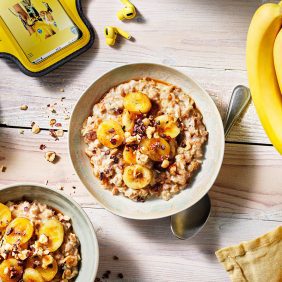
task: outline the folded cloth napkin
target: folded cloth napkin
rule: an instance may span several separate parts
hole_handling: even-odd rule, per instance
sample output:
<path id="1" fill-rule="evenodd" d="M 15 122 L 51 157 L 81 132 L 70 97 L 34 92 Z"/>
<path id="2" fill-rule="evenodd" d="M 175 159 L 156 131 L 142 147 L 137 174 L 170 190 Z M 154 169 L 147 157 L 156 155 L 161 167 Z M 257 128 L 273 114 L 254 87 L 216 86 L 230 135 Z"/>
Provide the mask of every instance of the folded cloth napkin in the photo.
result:
<path id="1" fill-rule="evenodd" d="M 236 246 L 227 247 L 219 250 L 215 253 L 219 262 L 223 264 L 224 267 L 229 274 L 232 281 L 237 282 L 245 281 L 252 282 L 282 282 L 282 225 L 274 230 L 256 239 L 247 242 L 243 242 Z"/>

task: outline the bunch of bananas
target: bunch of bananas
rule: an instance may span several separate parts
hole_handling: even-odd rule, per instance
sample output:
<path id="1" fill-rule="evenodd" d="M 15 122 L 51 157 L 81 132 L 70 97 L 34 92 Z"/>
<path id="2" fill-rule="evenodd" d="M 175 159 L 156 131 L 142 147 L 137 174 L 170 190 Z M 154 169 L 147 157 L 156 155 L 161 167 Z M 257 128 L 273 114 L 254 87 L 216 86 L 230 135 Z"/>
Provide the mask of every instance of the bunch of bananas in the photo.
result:
<path id="1" fill-rule="evenodd" d="M 0 244 L 7 243 L 11 245 L 16 245 L 23 249 L 27 248 L 31 239 L 35 236 L 41 237 L 39 236 L 43 234 L 48 238 L 48 243 L 43 247 L 51 253 L 35 259 L 35 257 L 30 257 L 25 264 L 25 270 L 23 262 L 11 257 L 9 257 L 0 264 L 0 281 L 7 282 L 16 282 L 22 277 L 23 281 L 26 282 L 36 281 L 37 282 L 52 281 L 58 271 L 58 264 L 51 254 L 60 248 L 64 239 L 64 229 L 62 224 L 56 219 L 50 219 L 43 221 L 39 229 L 40 230 L 35 230 L 33 223 L 27 218 L 19 217 L 12 220 L 11 211 L 6 205 L 0 203 L 0 231 L 2 231 L 0 236 L 1 240 Z"/>
<path id="2" fill-rule="evenodd" d="M 270 140 L 279 153 L 282 154 L 282 67 L 282 1 L 279 4 L 269 3 L 262 5 L 256 12 L 250 24 L 247 40 L 247 67 L 249 82 L 253 100 L 259 117 L 264 128 Z"/>

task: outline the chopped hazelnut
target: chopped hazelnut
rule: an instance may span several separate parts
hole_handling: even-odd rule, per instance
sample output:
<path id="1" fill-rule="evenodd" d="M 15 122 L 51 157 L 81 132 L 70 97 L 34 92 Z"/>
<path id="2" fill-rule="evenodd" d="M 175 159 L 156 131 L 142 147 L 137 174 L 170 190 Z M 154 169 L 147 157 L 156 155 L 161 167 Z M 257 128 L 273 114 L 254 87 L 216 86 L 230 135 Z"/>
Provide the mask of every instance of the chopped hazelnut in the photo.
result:
<path id="1" fill-rule="evenodd" d="M 1 173 L 2 172 L 5 172 L 6 170 L 6 166 L 2 165 L 0 168 Z"/>
<path id="2" fill-rule="evenodd" d="M 24 111 L 26 111 L 28 108 L 28 106 L 26 105 L 21 105 L 20 109 Z"/>
<path id="3" fill-rule="evenodd" d="M 55 134 L 56 134 L 57 137 L 63 137 L 64 133 L 65 132 L 61 129 L 60 129 L 58 130 L 57 130 Z"/>
<path id="4" fill-rule="evenodd" d="M 169 165 L 170 164 L 168 160 L 164 160 L 161 165 L 162 168 L 167 168 Z"/>
<path id="5" fill-rule="evenodd" d="M 47 152 L 45 155 L 45 159 L 49 162 L 53 163 L 54 162 L 56 157 L 56 153 L 54 152 Z"/>
<path id="6" fill-rule="evenodd" d="M 149 126 L 146 130 L 146 134 L 149 139 L 151 139 L 152 138 L 155 131 L 155 127 L 153 127 Z"/>
<path id="7" fill-rule="evenodd" d="M 38 134 L 40 131 L 40 127 L 36 124 L 34 123 L 32 126 L 32 133 L 34 134 Z"/>
<path id="8" fill-rule="evenodd" d="M 54 259 L 51 255 L 45 255 L 44 257 L 43 255 L 42 262 L 42 267 L 43 269 L 47 269 L 49 265 L 51 265 L 53 263 Z"/>
<path id="9" fill-rule="evenodd" d="M 143 124 L 146 126 L 148 126 L 150 123 L 150 119 L 148 118 L 146 118 L 142 120 Z"/>
<path id="10" fill-rule="evenodd" d="M 48 242 L 48 238 L 45 234 L 41 234 L 39 238 L 39 242 L 42 244 L 46 244 Z"/>
<path id="11" fill-rule="evenodd" d="M 51 119 L 49 123 L 51 127 L 52 126 L 53 127 L 56 123 L 56 119 Z"/>

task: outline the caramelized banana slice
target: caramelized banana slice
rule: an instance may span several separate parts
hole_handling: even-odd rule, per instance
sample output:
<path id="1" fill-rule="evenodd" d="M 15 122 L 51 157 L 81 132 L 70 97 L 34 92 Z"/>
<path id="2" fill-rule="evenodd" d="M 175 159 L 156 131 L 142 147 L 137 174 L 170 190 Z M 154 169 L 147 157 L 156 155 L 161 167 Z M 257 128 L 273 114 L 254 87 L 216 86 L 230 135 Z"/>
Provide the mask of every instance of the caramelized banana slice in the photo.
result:
<path id="1" fill-rule="evenodd" d="M 45 221 L 39 230 L 39 236 L 43 234 L 48 237 L 48 241 L 46 247 L 50 252 L 53 252 L 60 248 L 63 242 L 64 238 L 64 230 L 63 226 L 61 222 L 55 219 L 51 219 L 46 221 Z"/>
<path id="2" fill-rule="evenodd" d="M 127 94 L 124 99 L 124 106 L 129 112 L 138 114 L 143 113 L 148 113 L 150 110 L 152 106 L 151 102 L 147 95 L 144 94 L 140 92 L 133 92 Z"/>
<path id="3" fill-rule="evenodd" d="M 97 132 L 97 136 L 100 143 L 109 148 L 115 148 L 119 146 L 123 143 L 124 139 L 124 133 L 119 123 L 113 120 L 106 120 L 99 125 Z"/>
<path id="4" fill-rule="evenodd" d="M 7 226 L 11 220 L 11 212 L 9 208 L 5 205 L 1 203 L 0 204 L 0 229 L 1 229 Z"/>
<path id="5" fill-rule="evenodd" d="M 157 124 L 157 129 L 160 134 L 164 134 L 172 138 L 176 138 L 179 134 L 180 132 L 180 128 L 179 128 L 174 120 L 174 118 L 168 115 L 162 115 L 158 117 L 155 120 Z"/>
<path id="6" fill-rule="evenodd" d="M 30 268 L 26 268 L 23 275 L 23 281 L 26 282 L 44 282 L 44 280 L 42 276 L 40 275 L 39 271 L 38 271 L 35 269 Z"/>
<path id="7" fill-rule="evenodd" d="M 148 155 L 151 160 L 155 161 L 160 162 L 169 157 L 170 153 L 170 146 L 168 142 L 165 139 L 161 138 L 153 138 L 151 139 L 143 139 L 140 144 L 140 149 L 142 153 Z"/>
<path id="8" fill-rule="evenodd" d="M 152 179 L 152 172 L 147 168 L 140 165 L 133 165 L 125 168 L 123 176 L 124 183 L 130 188 L 135 189 L 140 189 L 144 188 L 149 185 Z"/>
<path id="9" fill-rule="evenodd" d="M 38 259 L 33 257 L 29 258 L 26 265 L 27 268 L 33 268 L 37 270 L 44 280 L 45 281 L 51 281 L 56 275 L 58 271 L 58 265 L 55 259 L 50 255 L 45 255 L 47 256 L 43 256 L 42 259 Z M 39 263 L 39 267 L 38 265 Z"/>
<path id="10" fill-rule="evenodd" d="M 131 147 L 125 146 L 123 153 L 123 158 L 125 162 L 125 163 L 130 164 L 136 164 L 136 151 L 134 151 Z"/>
<path id="11" fill-rule="evenodd" d="M 19 281 L 22 276 L 23 272 L 23 268 L 20 264 L 18 260 L 14 259 L 11 258 L 11 259 L 4 260 L 0 265 L 0 281 L 5 282 L 15 282 Z"/>
<path id="12" fill-rule="evenodd" d="M 20 218 L 20 217 L 15 219 L 10 223 L 6 229 L 5 235 L 4 235 L 7 242 L 8 243 L 12 245 L 13 244 L 23 244 L 29 241 L 33 234 L 34 230 L 33 224 L 29 219 L 25 218 Z"/>
<path id="13" fill-rule="evenodd" d="M 135 120 L 135 114 L 130 113 L 129 111 L 125 109 L 123 112 L 122 117 L 122 124 L 124 128 L 125 131 L 133 133 L 132 132 L 134 128 Z"/>

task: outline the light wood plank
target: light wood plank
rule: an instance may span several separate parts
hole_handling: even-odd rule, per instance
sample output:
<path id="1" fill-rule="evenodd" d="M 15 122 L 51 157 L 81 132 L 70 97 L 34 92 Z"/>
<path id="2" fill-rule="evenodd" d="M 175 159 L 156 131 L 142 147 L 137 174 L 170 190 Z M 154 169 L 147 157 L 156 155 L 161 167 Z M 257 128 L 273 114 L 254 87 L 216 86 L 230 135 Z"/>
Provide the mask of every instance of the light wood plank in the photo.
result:
<path id="1" fill-rule="evenodd" d="M 62 76 L 54 76 L 43 78 L 39 82 L 35 79 L 27 78 L 25 84 L 26 87 L 21 90 L 21 96 L 18 95 L 19 91 L 17 84 L 6 84 L 2 86 L 0 80 L 0 98 L 2 110 L 0 114 L 0 123 L 9 126 L 13 126 L 30 127 L 31 122 L 35 121 L 43 128 L 50 128 L 49 122 L 51 117 L 56 118 L 58 122 L 62 123 L 64 129 L 68 129 L 68 121 L 64 120 L 65 111 L 69 116 L 77 100 L 84 91 L 103 73 L 121 64 L 105 63 L 97 63 L 97 69 L 95 74 L 88 74 L 84 76 L 77 82 L 73 82 L 74 79 L 66 77 L 62 83 Z M 214 70 L 198 68 L 178 67 L 179 70 L 190 76 L 201 84 L 209 93 L 215 102 L 223 118 L 227 109 L 233 88 L 239 84 L 247 84 L 246 71 L 228 71 L 216 69 Z M 261 143 L 270 144 L 259 121 L 253 104 L 252 103 L 240 120 L 234 127 L 230 133 L 227 140 L 231 141 L 251 143 Z M 46 105 L 57 103 L 56 107 L 57 114 L 51 114 Z M 26 111 L 20 111 L 21 104 L 27 104 L 30 108 Z M 66 97 L 65 101 L 61 102 L 62 97 Z M 59 91 L 64 88 L 64 92 Z"/>
<path id="2" fill-rule="evenodd" d="M 282 167 L 282 159 L 272 146 L 243 145 L 227 144 L 223 166 L 216 182 L 210 193 L 213 203 L 213 214 L 219 216 L 238 218 L 246 218 L 268 220 L 282 220 L 282 193 L 280 188 L 282 185 L 282 179 L 278 176 Z M 96 207 L 95 201 L 82 186 L 73 169 L 69 159 L 67 148 L 67 134 L 59 141 L 55 141 L 50 137 L 48 132 L 44 131 L 37 135 L 33 135 L 30 130 L 26 130 L 24 135 L 20 135 L 17 129 L 3 129 L 2 127 L 0 141 L 0 156 L 6 158 L 0 164 L 7 166 L 7 171 L 1 174 L 1 183 L 5 184 L 19 182 L 33 182 L 43 184 L 48 180 L 48 185 L 58 188 L 60 185 L 64 186 L 65 191 L 70 194 L 84 207 Z M 59 155 L 60 159 L 57 164 L 50 164 L 44 158 L 44 152 L 39 149 L 40 144 L 46 144 L 47 150 L 54 151 Z M 72 186 L 77 186 L 76 190 L 72 189 Z"/>

